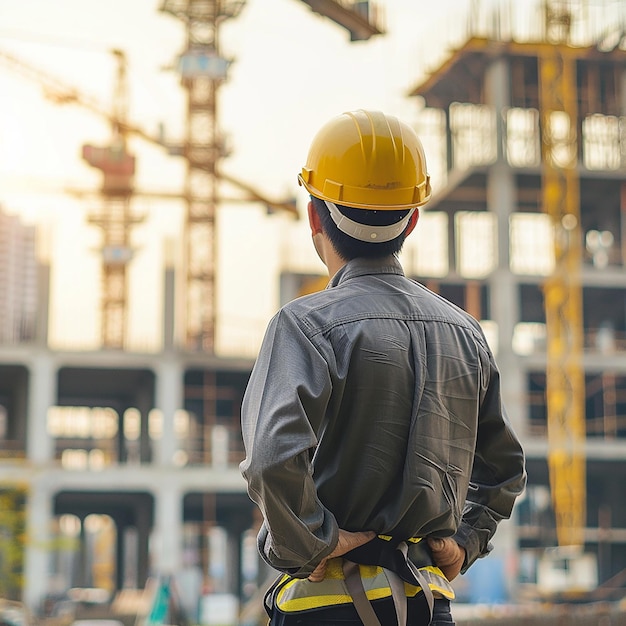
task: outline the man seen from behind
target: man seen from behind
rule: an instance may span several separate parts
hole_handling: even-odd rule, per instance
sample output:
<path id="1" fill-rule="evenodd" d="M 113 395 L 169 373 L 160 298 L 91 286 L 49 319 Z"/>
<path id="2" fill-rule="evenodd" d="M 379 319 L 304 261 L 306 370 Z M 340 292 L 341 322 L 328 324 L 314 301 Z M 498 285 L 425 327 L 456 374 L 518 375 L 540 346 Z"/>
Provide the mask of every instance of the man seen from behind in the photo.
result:
<path id="1" fill-rule="evenodd" d="M 358 110 L 333 117 L 315 136 L 298 179 L 310 195 L 308 214 L 314 247 L 331 277 L 327 289 L 288 302 L 270 322 L 244 397 L 241 422 L 247 459 L 240 465 L 251 496 L 265 519 L 257 540 L 263 559 L 282 574 L 266 596 L 271 625 L 452 625 L 450 581 L 491 550 L 490 541 L 500 520 L 508 518 L 526 480 L 524 454 L 502 407 L 499 371 L 477 320 L 406 276 L 397 257 L 407 236 L 412 232 L 431 193 L 422 144 L 412 128 L 395 118 L 377 111 Z"/>

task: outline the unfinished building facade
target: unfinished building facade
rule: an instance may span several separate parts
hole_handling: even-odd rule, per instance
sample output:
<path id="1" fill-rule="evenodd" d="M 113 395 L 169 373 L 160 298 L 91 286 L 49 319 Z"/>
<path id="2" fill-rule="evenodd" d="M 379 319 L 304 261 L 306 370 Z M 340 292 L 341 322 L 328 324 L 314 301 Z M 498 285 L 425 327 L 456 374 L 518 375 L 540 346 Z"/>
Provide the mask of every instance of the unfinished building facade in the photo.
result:
<path id="1" fill-rule="evenodd" d="M 536 584 L 546 547 L 570 545 L 589 560 L 588 582 L 551 578 L 558 591 L 599 583 L 607 598 L 626 567 L 626 510 L 619 495 L 626 473 L 626 275 L 624 271 L 626 220 L 626 54 L 623 29 L 615 25 L 615 37 L 575 45 L 547 30 L 536 41 L 520 42 L 512 38 L 471 36 L 410 93 L 422 102 L 420 130 L 432 143 L 435 195 L 423 217 L 425 226 L 438 234 L 440 262 L 415 276 L 483 321 L 502 371 L 506 406 L 514 426 L 524 440 L 528 461 L 529 483 L 525 499 L 517 506 L 515 550 L 519 549 L 522 580 Z"/>

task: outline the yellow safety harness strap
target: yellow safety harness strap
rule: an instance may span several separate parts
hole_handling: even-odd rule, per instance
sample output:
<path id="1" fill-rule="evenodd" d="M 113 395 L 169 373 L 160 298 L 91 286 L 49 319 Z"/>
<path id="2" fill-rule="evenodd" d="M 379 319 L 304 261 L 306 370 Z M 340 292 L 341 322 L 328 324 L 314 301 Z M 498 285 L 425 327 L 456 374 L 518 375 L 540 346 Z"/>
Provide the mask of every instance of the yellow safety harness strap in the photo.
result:
<path id="1" fill-rule="evenodd" d="M 344 558 L 343 567 L 346 586 L 352 598 L 356 610 L 364 626 L 380 626 L 380 623 L 366 595 L 360 575 L 358 564 Z M 403 580 L 396 572 L 385 567 L 384 571 L 389 583 L 396 613 L 398 626 L 407 626 L 407 600 Z M 429 610 L 429 624 L 432 619 L 434 607 L 434 596 L 428 582 L 423 574 L 408 558 L 408 543 L 403 541 L 394 548 L 400 552 L 415 584 L 421 587 Z"/>

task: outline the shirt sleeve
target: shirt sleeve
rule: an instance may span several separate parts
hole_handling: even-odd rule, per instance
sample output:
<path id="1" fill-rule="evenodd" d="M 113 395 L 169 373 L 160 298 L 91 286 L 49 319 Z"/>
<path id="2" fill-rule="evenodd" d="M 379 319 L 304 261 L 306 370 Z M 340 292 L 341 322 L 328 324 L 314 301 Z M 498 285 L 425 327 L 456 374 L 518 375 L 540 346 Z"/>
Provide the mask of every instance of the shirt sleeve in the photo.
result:
<path id="1" fill-rule="evenodd" d="M 242 430 L 246 456 L 240 467 L 243 476 L 247 482 L 249 495 L 263 513 L 264 523 L 258 538 L 260 552 L 270 566 L 297 577 L 307 577 L 322 559 L 334 549 L 338 539 L 338 528 L 334 515 L 319 502 L 313 478 L 312 460 L 317 442 L 317 431 L 323 420 L 330 395 L 331 384 L 327 363 L 300 326 L 295 316 L 283 309 L 270 322 L 248 384 L 242 405 Z"/>
<path id="2" fill-rule="evenodd" d="M 489 553 L 492 548 L 490 540 L 495 533 L 499 522 L 510 517 L 515 500 L 524 490 L 526 482 L 525 457 L 520 442 L 511 427 L 501 400 L 500 383 L 500 376 L 492 356 L 488 351 L 485 356 L 485 364 L 483 380 L 483 394 L 479 412 L 476 448 L 469 488 L 461 523 L 454 538 L 466 551 L 466 559 L 462 570 L 463 574 L 475 560 Z"/>

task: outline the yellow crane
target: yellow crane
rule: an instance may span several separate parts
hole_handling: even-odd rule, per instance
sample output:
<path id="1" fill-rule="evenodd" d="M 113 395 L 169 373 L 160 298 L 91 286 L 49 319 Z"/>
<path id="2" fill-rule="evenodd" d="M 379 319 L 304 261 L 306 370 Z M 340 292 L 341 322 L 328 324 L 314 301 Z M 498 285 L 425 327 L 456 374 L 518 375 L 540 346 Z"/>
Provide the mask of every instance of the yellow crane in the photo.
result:
<path id="1" fill-rule="evenodd" d="M 554 239 L 554 272 L 545 280 L 544 289 L 547 345 L 546 390 L 549 480 L 556 527 L 557 547 L 546 550 L 539 563 L 538 582 L 540 593 L 552 597 L 570 598 L 590 593 L 597 585 L 597 561 L 595 555 L 585 552 L 586 504 L 586 454 L 585 377 L 583 363 L 584 331 L 582 309 L 582 236 L 580 206 L 580 184 L 578 172 L 578 119 L 577 51 L 570 41 L 573 11 L 570 1 L 545 0 L 545 40 L 539 45 L 538 64 L 540 125 L 542 161 L 542 209 L 550 217 Z"/>
<path id="2" fill-rule="evenodd" d="M 540 105 L 542 144 L 542 197 L 544 210 L 551 219 L 554 235 L 555 267 L 544 288 L 547 335 L 547 371 L 548 459 L 551 488 L 556 519 L 557 540 L 560 546 L 583 546 L 586 511 L 585 431 L 585 382 L 582 362 L 583 336 L 581 271 L 582 257 L 578 164 L 576 57 L 568 43 L 572 16 L 568 7 L 562 3 L 546 3 L 546 41 L 540 48 L 539 63 Z"/>

